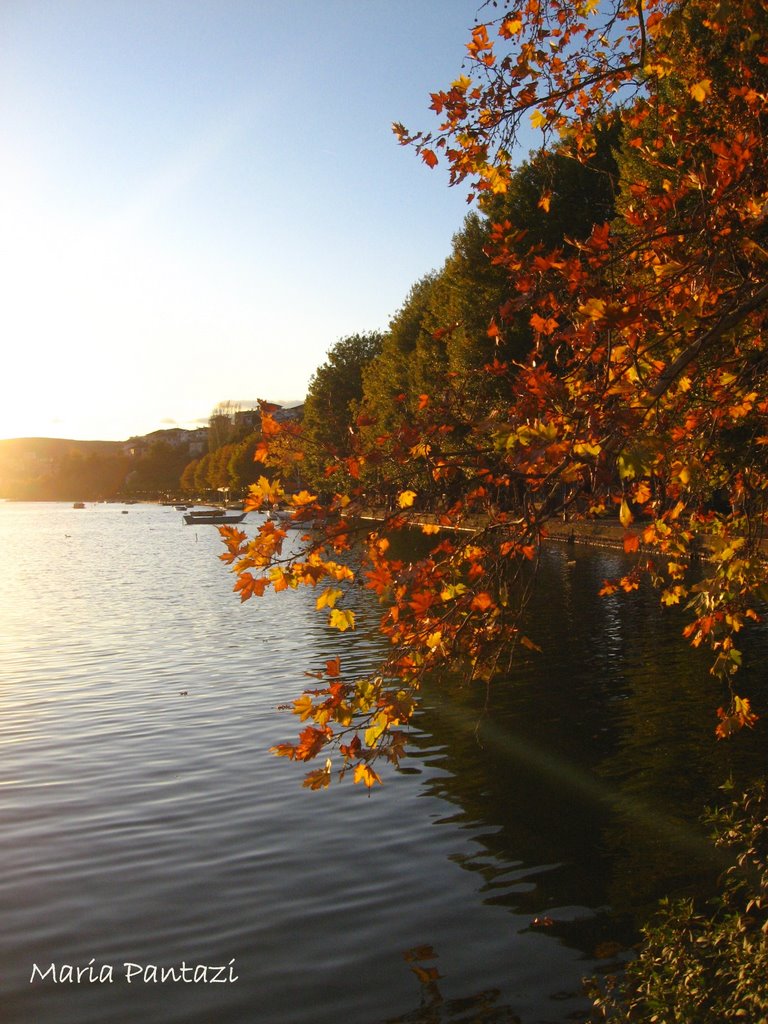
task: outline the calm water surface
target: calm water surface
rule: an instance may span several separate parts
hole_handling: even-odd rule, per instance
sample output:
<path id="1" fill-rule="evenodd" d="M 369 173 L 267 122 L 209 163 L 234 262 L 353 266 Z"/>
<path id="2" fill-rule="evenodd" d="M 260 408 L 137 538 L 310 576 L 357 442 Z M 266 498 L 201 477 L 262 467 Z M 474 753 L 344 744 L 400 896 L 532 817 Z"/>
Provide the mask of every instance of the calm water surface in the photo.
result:
<path id="1" fill-rule="evenodd" d="M 741 778 L 764 768 L 765 727 L 732 744 L 714 744 L 712 710 L 720 699 L 706 673 L 706 660 L 679 644 L 680 619 L 662 613 L 646 595 L 597 600 L 596 590 L 622 563 L 614 553 L 549 550 L 530 629 L 546 653 L 526 658 L 513 681 L 486 694 L 451 686 L 426 690 L 408 761 L 371 796 L 348 784 L 314 794 L 300 787 L 302 768 L 268 754 L 269 745 L 295 735 L 295 718 L 276 709 L 304 686 L 303 672 L 339 652 L 346 670 L 363 672 L 376 661 L 375 608 L 361 604 L 355 636 L 328 635 L 309 591 L 238 603 L 214 527 L 183 527 L 178 511 L 151 506 L 94 505 L 80 511 L 64 505 L 0 503 L 0 817 L 0 994 L 3 1020 L 16 1024 L 208 1024 L 325 1024 L 472 1020 L 561 1024 L 586 1017 L 580 979 L 619 963 L 635 916 L 666 891 L 702 884 L 715 867 L 696 818 L 730 772 Z M 178 966 L 226 966 L 232 984 L 126 981 L 124 964 Z M 34 967 L 90 964 L 95 976 L 112 966 L 112 982 L 30 980 Z M 403 954 L 418 946 L 432 946 L 440 981 L 421 983 Z M 748 648 L 752 687 L 761 687 L 766 640 L 759 634 Z"/>

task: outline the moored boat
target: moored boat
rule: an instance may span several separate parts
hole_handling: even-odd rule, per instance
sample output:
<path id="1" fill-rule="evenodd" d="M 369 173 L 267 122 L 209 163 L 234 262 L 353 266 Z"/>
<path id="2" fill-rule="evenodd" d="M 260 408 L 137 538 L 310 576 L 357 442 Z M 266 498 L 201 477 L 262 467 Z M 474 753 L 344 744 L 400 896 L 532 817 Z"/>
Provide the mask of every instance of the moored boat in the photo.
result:
<path id="1" fill-rule="evenodd" d="M 183 517 L 186 525 L 210 524 L 212 525 L 235 524 L 242 522 L 245 517 L 246 513 L 232 514 L 224 511 L 212 510 L 204 515 L 197 515 L 192 512 L 185 513 Z"/>
<path id="2" fill-rule="evenodd" d="M 308 530 L 314 528 L 314 520 L 310 519 L 300 519 L 296 520 L 293 518 L 295 509 L 271 508 L 267 514 L 268 518 L 273 520 L 279 524 L 282 529 L 297 529 Z"/>
<path id="3" fill-rule="evenodd" d="M 187 514 L 192 518 L 197 519 L 204 519 L 220 515 L 225 514 L 225 509 L 218 507 L 211 507 L 213 508 L 195 509 L 190 509 Z"/>

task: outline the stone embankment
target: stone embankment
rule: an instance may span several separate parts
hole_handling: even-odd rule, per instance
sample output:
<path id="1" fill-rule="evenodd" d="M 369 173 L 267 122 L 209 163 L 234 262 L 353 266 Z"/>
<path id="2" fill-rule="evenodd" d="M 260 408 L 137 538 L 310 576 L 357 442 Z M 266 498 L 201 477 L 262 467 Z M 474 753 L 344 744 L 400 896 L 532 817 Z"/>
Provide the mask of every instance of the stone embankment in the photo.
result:
<path id="1" fill-rule="evenodd" d="M 585 521 L 552 521 L 546 526 L 546 539 L 557 542 L 582 544 L 594 547 L 606 547 L 623 549 L 624 544 L 625 530 L 616 519 L 604 519 Z M 427 526 L 436 525 L 447 531 L 474 532 L 482 529 L 486 524 L 486 518 L 480 515 L 468 516 L 459 524 L 448 526 L 442 525 L 437 515 L 430 513 L 414 513 L 409 510 L 408 519 L 415 526 Z M 371 508 L 360 508 L 349 514 L 351 517 L 365 521 L 384 521 L 387 517 L 386 513 L 379 509 Z"/>

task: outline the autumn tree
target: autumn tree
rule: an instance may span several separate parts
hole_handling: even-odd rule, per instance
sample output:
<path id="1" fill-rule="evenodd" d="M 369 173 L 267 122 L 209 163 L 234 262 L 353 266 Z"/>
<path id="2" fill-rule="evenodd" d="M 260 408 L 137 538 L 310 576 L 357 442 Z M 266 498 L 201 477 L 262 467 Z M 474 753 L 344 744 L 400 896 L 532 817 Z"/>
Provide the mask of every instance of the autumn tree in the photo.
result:
<path id="1" fill-rule="evenodd" d="M 179 485 L 182 492 L 187 495 L 193 495 L 197 492 L 197 488 L 195 480 L 196 473 L 200 460 L 199 458 L 195 458 L 187 463 L 182 472 Z"/>
<path id="2" fill-rule="evenodd" d="M 259 477 L 265 473 L 265 467 L 255 459 L 255 453 L 261 439 L 260 431 L 256 431 L 247 435 L 243 440 L 232 446 L 231 453 L 228 463 L 228 469 L 231 487 L 235 492 L 245 492 L 249 486 L 257 481 Z"/>
<path id="3" fill-rule="evenodd" d="M 485 329 L 503 356 L 477 361 L 473 374 L 493 381 L 495 398 L 479 416 L 467 417 L 443 384 L 422 377 L 424 391 L 399 415 L 396 395 L 387 419 L 359 432 L 328 502 L 307 491 L 292 496 L 296 518 L 325 519 L 325 529 L 298 557 L 282 558 L 282 531 L 267 522 L 251 540 L 239 531 L 223 531 L 241 598 L 304 584 L 318 589 L 317 607 L 339 630 L 354 628 L 354 613 L 345 604 L 346 589 L 359 581 L 379 595 L 391 654 L 376 677 L 348 679 L 335 659 L 319 671 L 318 685 L 294 701 L 293 709 L 305 725 L 297 742 L 278 745 L 277 753 L 305 762 L 321 754 L 327 766 L 309 773 L 306 785 L 326 786 L 334 770 L 372 786 L 377 759 L 399 760 L 420 680 L 428 673 L 458 665 L 470 680 L 489 681 L 504 673 L 518 645 L 530 645 L 521 615 L 542 540 L 553 515 L 617 514 L 635 567 L 603 590 L 631 590 L 649 576 L 665 604 L 688 604 L 688 640 L 712 648 L 712 674 L 723 692 L 717 731 L 722 738 L 755 721 L 748 697 L 736 691 L 740 631 L 759 616 L 767 569 L 760 544 L 765 511 L 768 384 L 766 347 L 768 187 L 764 133 L 768 87 L 768 13 L 762 3 L 692 0 L 497 1 L 471 32 L 463 74 L 431 99 L 439 123 L 432 132 L 395 131 L 429 166 L 444 161 L 454 184 L 466 184 L 491 217 L 485 255 L 508 282 L 509 296 Z M 574 180 L 604 155 L 605 139 L 617 140 L 618 191 L 578 231 L 536 230 L 505 197 L 523 185 L 512 166 L 521 129 L 530 125 L 541 132 L 542 148 L 530 167 L 573 171 Z M 353 572 L 343 556 L 351 542 L 350 503 L 388 498 L 395 481 L 394 507 L 377 529 L 360 536 L 364 565 Z M 400 561 L 394 537 L 413 525 L 425 534 L 425 553 L 415 561 Z M 559 191 L 544 180 L 535 205 L 541 221 L 559 216 Z M 531 334 L 527 351 L 504 359 L 504 345 L 523 320 Z M 282 495 L 280 482 L 263 479 L 252 489 L 254 507 Z M 295 432 L 280 444 L 294 446 L 300 459 L 301 438 Z M 698 580 L 687 571 L 695 558 L 706 570 Z M 410 353 L 426 340 L 420 319 Z M 430 493 L 431 515 L 423 516 L 422 487 Z M 430 331 L 451 331 L 450 321 Z"/>

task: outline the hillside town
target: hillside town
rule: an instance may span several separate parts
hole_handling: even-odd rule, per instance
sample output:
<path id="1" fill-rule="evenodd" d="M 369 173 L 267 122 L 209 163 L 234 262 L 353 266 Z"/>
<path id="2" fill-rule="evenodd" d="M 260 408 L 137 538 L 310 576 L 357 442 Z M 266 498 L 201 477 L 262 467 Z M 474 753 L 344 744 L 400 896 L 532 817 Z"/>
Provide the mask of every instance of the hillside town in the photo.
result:
<path id="1" fill-rule="evenodd" d="M 153 500 L 190 496 L 205 498 L 224 491 L 233 496 L 241 496 L 258 476 L 259 467 L 252 457 L 261 434 L 261 415 L 266 412 L 278 421 L 301 418 L 304 405 L 286 406 L 265 402 L 244 410 L 232 402 L 223 402 L 214 409 L 206 425 L 189 429 L 178 427 L 157 430 L 121 441 L 88 441 L 53 438 L 23 438 L 0 440 L 0 498 L 8 500 L 64 500 L 68 501 Z"/>

